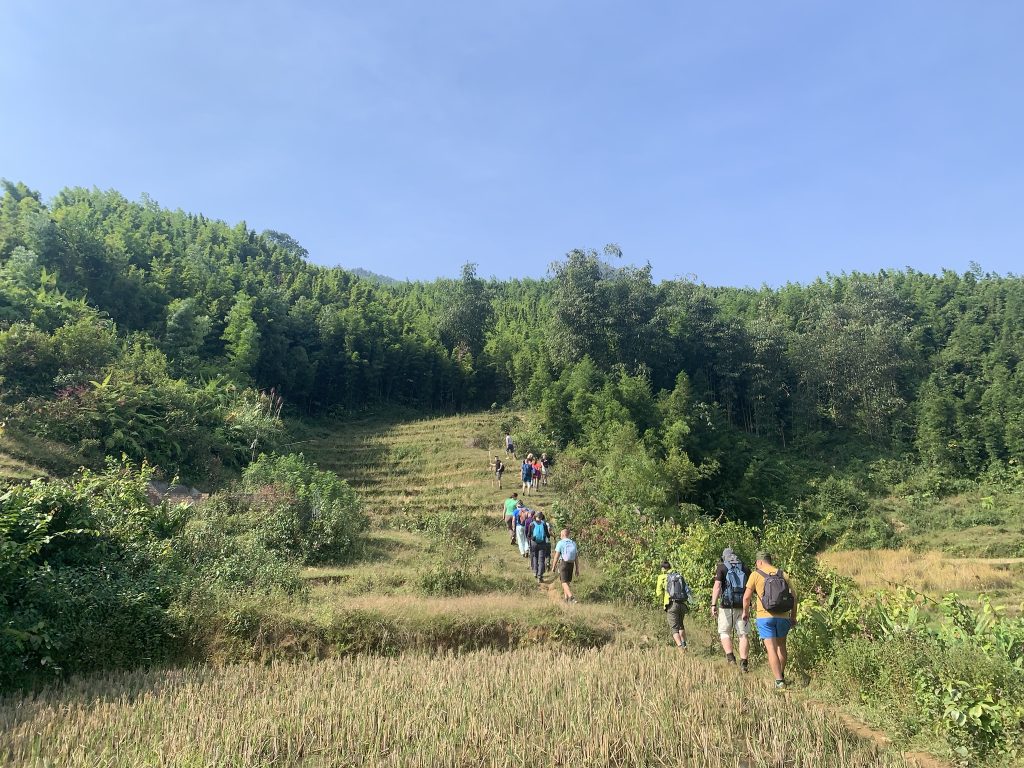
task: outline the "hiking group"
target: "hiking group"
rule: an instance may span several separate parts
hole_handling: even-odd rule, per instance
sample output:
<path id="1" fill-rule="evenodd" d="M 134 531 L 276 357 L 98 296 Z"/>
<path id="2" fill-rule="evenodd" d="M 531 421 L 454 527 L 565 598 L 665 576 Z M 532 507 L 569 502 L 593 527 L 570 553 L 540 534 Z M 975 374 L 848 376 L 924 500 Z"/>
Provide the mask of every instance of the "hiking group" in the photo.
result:
<path id="1" fill-rule="evenodd" d="M 531 571 L 539 585 L 543 585 L 545 572 L 553 571 L 558 574 L 562 587 L 564 602 L 577 602 L 570 586 L 574 577 L 579 574 L 579 561 L 577 544 L 570 538 L 569 529 L 561 529 L 558 542 L 554 546 L 554 558 L 552 562 L 552 529 L 543 512 L 528 508 L 515 492 L 504 501 L 503 514 L 505 523 L 510 535 L 510 544 L 518 547 L 522 558 L 529 558 Z"/>
<path id="2" fill-rule="evenodd" d="M 731 548 L 725 548 L 716 569 L 712 584 L 711 613 L 716 620 L 719 639 L 728 663 L 737 664 L 734 639 L 738 640 L 739 664 L 743 673 L 748 671 L 750 636 L 750 606 L 754 604 L 757 633 L 764 644 L 776 688 L 784 690 L 788 632 L 796 625 L 796 597 L 794 589 L 781 568 L 775 568 L 770 553 L 758 552 L 753 571 L 745 566 Z M 681 651 L 687 648 L 684 620 L 692 593 L 682 576 L 664 560 L 655 585 L 656 599 L 661 602 L 674 643 Z"/>
<path id="3" fill-rule="evenodd" d="M 757 552 L 753 571 L 744 564 L 731 548 L 725 548 L 713 575 L 710 609 L 726 659 L 745 673 L 749 671 L 750 619 L 752 603 L 758 636 L 764 645 L 776 688 L 784 690 L 788 632 L 796 625 L 796 597 L 794 589 L 781 568 L 775 567 L 770 552 Z M 511 544 L 518 547 L 522 558 L 529 558 L 531 571 L 540 586 L 547 571 L 557 571 L 566 603 L 576 603 L 571 586 L 574 576 L 580 575 L 578 549 L 567 528 L 561 530 L 552 561 L 552 530 L 543 513 L 529 508 L 516 492 L 504 501 L 503 513 Z M 681 650 L 688 648 L 684 620 L 693 594 L 681 574 L 666 560 L 656 578 L 655 595 L 664 611 L 673 642 Z M 547 485 L 551 461 L 545 452 L 538 457 L 528 452 L 521 465 L 522 492 L 525 497 Z M 497 454 L 490 465 L 500 490 L 506 465 Z M 505 433 L 506 457 L 517 458 L 511 434 Z"/>

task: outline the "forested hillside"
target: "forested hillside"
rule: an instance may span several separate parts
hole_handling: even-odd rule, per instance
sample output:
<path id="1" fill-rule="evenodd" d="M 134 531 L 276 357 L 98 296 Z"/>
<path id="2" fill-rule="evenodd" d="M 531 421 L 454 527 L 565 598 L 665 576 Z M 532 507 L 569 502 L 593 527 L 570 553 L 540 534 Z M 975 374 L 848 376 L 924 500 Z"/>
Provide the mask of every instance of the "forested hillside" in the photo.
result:
<path id="1" fill-rule="evenodd" d="M 822 537 L 835 540 L 850 533 L 849 521 L 901 483 L 904 494 L 949 495 L 982 478 L 1012 483 L 1024 460 L 1024 291 L 1021 278 L 972 272 L 931 275 L 910 270 L 825 277 L 811 284 L 744 290 L 677 280 L 654 283 L 649 269 L 617 266 L 617 252 L 574 251 L 552 264 L 548 279 L 489 281 L 467 264 L 459 280 L 386 284 L 310 263 L 303 248 L 285 233 L 252 230 L 94 189 L 68 188 L 48 202 L 23 184 L 6 183 L 0 210 L 0 385 L 7 431 L 72 446 L 86 464 L 120 451 L 200 482 L 245 462 L 266 418 L 282 405 L 300 414 L 361 410 L 389 404 L 444 411 L 518 403 L 541 411 L 543 437 L 554 447 L 590 444 L 595 464 L 628 454 L 629 466 L 605 468 L 638 487 L 650 487 L 644 505 L 669 516 L 682 505 L 749 521 L 798 505 L 822 520 Z M 857 535 L 884 542 L 894 535 L 882 518 Z"/>

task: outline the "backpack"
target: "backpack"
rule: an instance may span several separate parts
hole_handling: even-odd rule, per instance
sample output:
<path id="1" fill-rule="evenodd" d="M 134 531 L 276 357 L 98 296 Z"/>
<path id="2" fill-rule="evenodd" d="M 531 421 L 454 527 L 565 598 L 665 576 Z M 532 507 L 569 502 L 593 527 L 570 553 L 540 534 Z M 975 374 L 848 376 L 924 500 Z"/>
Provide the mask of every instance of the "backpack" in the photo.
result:
<path id="1" fill-rule="evenodd" d="M 532 530 L 532 537 L 534 542 L 543 543 L 547 541 L 547 526 L 545 522 L 541 522 L 535 521 Z"/>
<path id="2" fill-rule="evenodd" d="M 778 569 L 775 573 L 769 575 L 757 568 L 757 572 L 764 578 L 763 594 L 760 599 L 765 610 L 770 613 L 785 613 L 791 611 L 794 606 L 794 597 L 789 585 L 784 576 L 782 569 Z"/>
<path id="3" fill-rule="evenodd" d="M 736 608 L 742 606 L 743 595 L 745 591 L 745 578 L 742 565 L 738 562 L 727 565 L 721 593 L 721 608 Z"/>
<path id="4" fill-rule="evenodd" d="M 562 560 L 566 562 L 574 562 L 577 557 L 577 548 L 575 543 L 570 539 L 564 539 L 564 545 L 561 554 Z"/>
<path id="5" fill-rule="evenodd" d="M 687 601 L 688 590 L 684 578 L 677 572 L 673 571 L 667 575 L 666 586 L 666 591 L 670 599 L 675 602 L 683 603 Z"/>

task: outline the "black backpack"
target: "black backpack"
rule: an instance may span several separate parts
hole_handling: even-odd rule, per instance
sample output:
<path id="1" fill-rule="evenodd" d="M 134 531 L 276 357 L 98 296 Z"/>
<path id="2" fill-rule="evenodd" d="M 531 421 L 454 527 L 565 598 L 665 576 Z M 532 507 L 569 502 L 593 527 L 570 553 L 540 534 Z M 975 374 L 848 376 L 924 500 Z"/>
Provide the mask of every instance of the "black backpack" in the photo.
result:
<path id="1" fill-rule="evenodd" d="M 770 575 L 759 569 L 755 569 L 764 579 L 763 593 L 761 597 L 762 605 L 767 612 L 775 614 L 790 612 L 794 607 L 794 596 L 781 568 Z"/>

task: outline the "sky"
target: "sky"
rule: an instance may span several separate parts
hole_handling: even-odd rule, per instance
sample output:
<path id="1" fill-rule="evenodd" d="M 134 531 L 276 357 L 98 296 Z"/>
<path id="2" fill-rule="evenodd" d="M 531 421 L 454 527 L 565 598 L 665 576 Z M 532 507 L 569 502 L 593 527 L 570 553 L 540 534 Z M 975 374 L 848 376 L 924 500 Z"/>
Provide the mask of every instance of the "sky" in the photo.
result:
<path id="1" fill-rule="evenodd" d="M 363 267 L 401 280 L 457 275 L 463 263 L 475 262 L 481 276 L 543 277 L 551 263 L 573 248 L 621 247 L 625 264 L 650 264 L 656 278 L 691 277 L 715 285 L 752 286 L 807 282 L 829 273 L 899 268 L 1024 272 L 1024 4 L 1016 0 L 703 1 L 511 0 L 507 2 L 180 0 L 170 3 L 111 0 L 0 0 L 0 177 L 25 183 L 49 197 L 68 185 L 116 189 L 133 200 L 145 193 L 163 206 L 289 233 L 321 264 Z"/>

